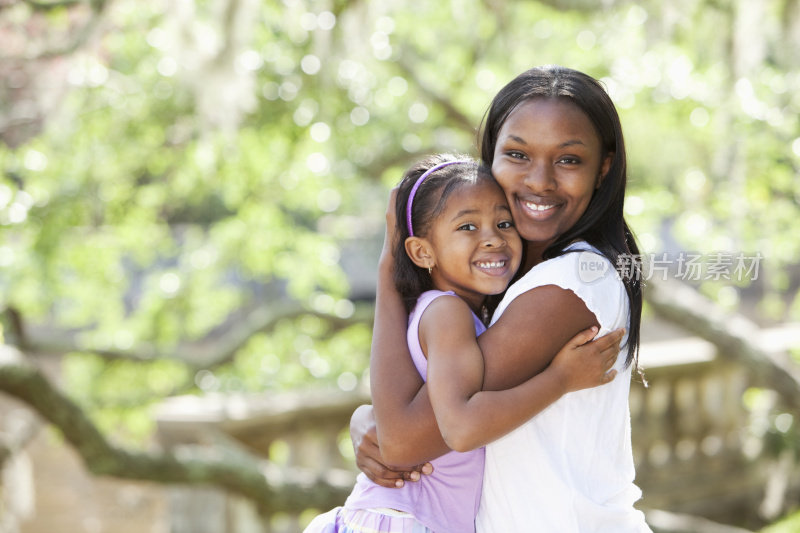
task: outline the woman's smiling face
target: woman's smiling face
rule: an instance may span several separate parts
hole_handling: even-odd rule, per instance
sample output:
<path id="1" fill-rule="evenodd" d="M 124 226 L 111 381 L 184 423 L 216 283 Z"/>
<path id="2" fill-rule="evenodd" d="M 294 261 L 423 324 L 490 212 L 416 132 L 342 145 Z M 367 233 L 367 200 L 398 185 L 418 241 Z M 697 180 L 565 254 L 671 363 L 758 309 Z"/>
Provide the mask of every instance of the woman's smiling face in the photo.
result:
<path id="1" fill-rule="evenodd" d="M 609 168 L 613 154 L 602 154 L 600 138 L 590 120 L 582 110 L 565 98 L 533 98 L 522 103 L 509 115 L 499 131 L 491 171 L 505 192 L 518 231 L 528 246 L 528 264 L 540 261 L 542 252 L 557 238 L 573 226 L 585 211 L 596 189 Z"/>

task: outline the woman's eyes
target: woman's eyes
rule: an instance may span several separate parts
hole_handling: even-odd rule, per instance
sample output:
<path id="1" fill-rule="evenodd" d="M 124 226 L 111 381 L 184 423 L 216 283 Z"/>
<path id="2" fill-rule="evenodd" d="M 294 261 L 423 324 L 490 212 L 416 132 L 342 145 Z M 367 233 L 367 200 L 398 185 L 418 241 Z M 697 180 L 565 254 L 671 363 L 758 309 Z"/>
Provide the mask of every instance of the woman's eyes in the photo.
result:
<path id="1" fill-rule="evenodd" d="M 556 159 L 556 163 L 567 164 L 571 165 L 581 163 L 581 159 L 579 157 L 571 156 L 563 156 Z M 522 152 L 516 151 L 509 151 L 506 155 L 512 159 L 523 160 L 527 160 L 528 158 L 526 154 Z"/>

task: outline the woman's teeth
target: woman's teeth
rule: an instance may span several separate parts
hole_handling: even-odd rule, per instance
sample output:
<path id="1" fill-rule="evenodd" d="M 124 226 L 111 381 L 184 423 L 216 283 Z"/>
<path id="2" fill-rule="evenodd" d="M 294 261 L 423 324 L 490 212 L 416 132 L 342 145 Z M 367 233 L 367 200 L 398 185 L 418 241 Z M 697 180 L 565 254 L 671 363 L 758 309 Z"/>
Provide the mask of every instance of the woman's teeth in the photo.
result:
<path id="1" fill-rule="evenodd" d="M 535 211 L 544 211 L 554 207 L 556 206 L 552 204 L 548 205 L 541 204 L 537 204 L 526 202 L 525 204 L 528 209 Z"/>

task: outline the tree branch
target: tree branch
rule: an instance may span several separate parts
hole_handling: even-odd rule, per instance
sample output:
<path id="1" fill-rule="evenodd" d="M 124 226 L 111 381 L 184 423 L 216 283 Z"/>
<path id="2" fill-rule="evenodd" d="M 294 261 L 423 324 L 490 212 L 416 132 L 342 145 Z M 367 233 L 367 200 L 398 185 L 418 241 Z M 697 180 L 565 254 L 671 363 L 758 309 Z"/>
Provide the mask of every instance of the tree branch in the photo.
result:
<path id="1" fill-rule="evenodd" d="M 351 487 L 350 483 L 336 484 L 330 480 L 309 477 L 303 478 L 302 473 L 281 474 L 280 479 L 269 474 L 266 462 L 239 458 L 235 460 L 181 458 L 172 453 L 154 454 L 131 452 L 116 447 L 108 442 L 80 408 L 70 399 L 54 387 L 40 371 L 28 362 L 16 348 L 0 344 L 0 389 L 26 403 L 42 417 L 60 430 L 66 440 L 80 455 L 89 471 L 93 474 L 161 483 L 180 483 L 194 485 L 212 485 L 251 500 L 263 514 L 277 511 L 298 512 L 310 507 L 329 508 L 345 500 Z"/>
<path id="2" fill-rule="evenodd" d="M 728 525 L 717 523 L 703 517 L 660 510 L 645 510 L 647 522 L 654 530 L 655 533 L 752 533 L 750 530 Z"/>
<path id="3" fill-rule="evenodd" d="M 24 0 L 24 3 L 30 6 L 35 11 L 48 11 L 54 9 L 65 7 L 69 7 L 80 4 L 86 4 L 91 3 L 87 0 L 61 0 L 46 2 L 48 1 Z"/>
<path id="4" fill-rule="evenodd" d="M 588 13 L 593 13 L 597 11 L 606 10 L 623 1 L 615 0 L 604 0 L 602 3 L 595 0 L 539 0 L 540 3 L 548 6 L 559 11 L 576 11 Z"/>
<path id="5" fill-rule="evenodd" d="M 93 345 L 80 342 L 74 333 L 55 332 L 47 334 L 27 334 L 24 350 L 31 354 L 82 352 L 94 353 L 108 360 L 121 359 L 144 362 L 166 359 L 178 360 L 186 364 L 194 371 L 216 367 L 231 361 L 237 352 L 257 333 L 269 331 L 281 320 L 296 318 L 302 315 L 310 315 L 318 317 L 330 323 L 336 329 L 342 329 L 354 324 L 370 321 L 373 313 L 372 307 L 368 305 L 358 306 L 355 313 L 350 317 L 344 318 L 311 310 L 296 301 L 274 303 L 256 308 L 248 313 L 243 319 L 234 321 L 228 328 L 221 332 L 213 332 L 204 339 L 194 343 L 182 343 L 175 349 L 165 353 L 150 344 L 140 344 L 128 350 L 121 350 Z M 20 317 L 20 328 L 24 326 Z"/>
<path id="6" fill-rule="evenodd" d="M 749 369 L 757 382 L 778 392 L 790 406 L 800 407 L 800 366 L 785 352 L 776 353 L 762 349 L 754 344 L 758 340 L 759 328 L 744 316 L 725 312 L 721 308 L 692 288 L 675 280 L 650 282 L 644 293 L 648 304 L 661 317 L 707 340 L 716 346 L 721 357 L 735 361 Z"/>
<path id="7" fill-rule="evenodd" d="M 8 332 L 13 341 L 13 343 L 23 349 L 27 346 L 28 339 L 26 334 L 24 321 L 21 314 L 17 308 L 10 306 L 5 308 L 3 312 L 7 316 L 9 330 Z"/>
<path id="8" fill-rule="evenodd" d="M 26 0 L 26 4 L 30 5 L 34 11 L 47 11 L 59 7 L 71 7 L 85 4 L 89 6 L 91 10 L 88 21 L 77 31 L 71 41 L 63 45 L 21 56 L 6 56 L 0 55 L 0 60 L 21 60 L 30 61 L 55 58 L 72 54 L 86 43 L 95 32 L 102 19 L 102 15 L 111 0 L 66 0 L 51 2 L 45 2 L 30 0 Z"/>
<path id="9" fill-rule="evenodd" d="M 451 122 L 474 135 L 476 129 L 475 122 L 472 118 L 468 117 L 455 107 L 449 97 L 439 93 L 419 78 L 415 70 L 409 64 L 403 61 L 402 57 L 395 62 L 404 74 L 413 80 L 413 85 L 444 110 L 449 122 Z"/>

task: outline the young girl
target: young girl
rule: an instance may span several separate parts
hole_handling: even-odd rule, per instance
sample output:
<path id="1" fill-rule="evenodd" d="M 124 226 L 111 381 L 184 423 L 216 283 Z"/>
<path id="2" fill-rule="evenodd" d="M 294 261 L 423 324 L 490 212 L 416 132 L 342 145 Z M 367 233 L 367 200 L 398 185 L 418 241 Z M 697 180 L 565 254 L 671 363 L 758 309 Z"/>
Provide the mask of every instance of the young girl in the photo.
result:
<path id="1" fill-rule="evenodd" d="M 520 265 L 523 244 L 514 227 L 506 198 L 490 172 L 473 161 L 444 154 L 427 158 L 408 170 L 398 187 L 396 206 L 395 284 L 410 311 L 407 340 L 413 361 L 421 377 L 427 380 L 430 399 L 441 433 L 452 452 L 433 460 L 434 473 L 400 488 L 388 488 L 375 484 L 361 474 L 345 505 L 315 518 L 305 532 L 410 532 L 461 533 L 473 531 L 480 498 L 484 461 L 483 445 L 514 429 L 566 393 L 612 381 L 615 371 L 608 372 L 616 358 L 619 338 L 613 334 L 597 342 L 606 342 L 608 350 L 591 358 L 579 346 L 593 338 L 594 329 L 583 331 L 562 349 L 547 369 L 517 387 L 502 391 L 483 391 L 483 359 L 475 337 L 485 331 L 488 317 L 485 306 L 486 296 L 503 293 Z"/>

